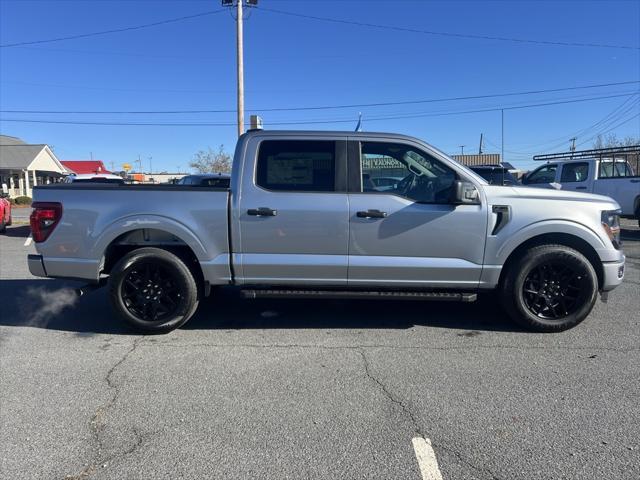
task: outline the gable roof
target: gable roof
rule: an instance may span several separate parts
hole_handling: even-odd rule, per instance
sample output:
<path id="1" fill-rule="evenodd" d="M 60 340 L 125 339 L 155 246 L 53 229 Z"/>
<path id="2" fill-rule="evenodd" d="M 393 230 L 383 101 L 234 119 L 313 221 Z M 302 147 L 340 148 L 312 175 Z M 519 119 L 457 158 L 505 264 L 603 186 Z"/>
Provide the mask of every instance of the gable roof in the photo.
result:
<path id="1" fill-rule="evenodd" d="M 24 145 L 27 143 L 20 139 L 21 138 L 6 135 L 0 135 L 0 145 Z"/>
<path id="2" fill-rule="evenodd" d="M 30 145 L 24 144 L 6 145 L 0 144 L 0 168 L 5 169 L 13 168 L 16 169 L 27 169 L 29 166 L 45 147 L 45 145 Z"/>
<path id="3" fill-rule="evenodd" d="M 93 160 L 71 161 L 67 160 L 61 162 L 67 169 L 79 174 L 112 173 L 108 171 L 102 161 L 98 160 Z"/>
<path id="4" fill-rule="evenodd" d="M 28 144 L 19 138 L 5 135 L 0 135 L 0 169 L 13 170 L 24 170 L 29 168 L 46 171 L 50 171 L 64 174 L 67 173 L 65 168 L 59 161 L 51 149 L 45 144 Z"/>

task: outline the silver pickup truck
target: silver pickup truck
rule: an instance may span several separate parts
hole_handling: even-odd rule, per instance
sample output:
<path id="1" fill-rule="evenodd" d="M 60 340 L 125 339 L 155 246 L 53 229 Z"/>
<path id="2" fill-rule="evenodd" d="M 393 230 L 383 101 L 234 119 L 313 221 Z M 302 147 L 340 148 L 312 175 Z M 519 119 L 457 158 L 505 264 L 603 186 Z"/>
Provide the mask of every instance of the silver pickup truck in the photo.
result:
<path id="1" fill-rule="evenodd" d="M 591 312 L 599 292 L 609 292 L 623 281 L 625 258 L 620 246 L 619 205 L 608 197 L 565 191 L 492 185 L 430 145 L 411 137 L 384 133 L 273 131 L 255 130 L 241 136 L 235 150 L 230 189 L 173 185 L 58 184 L 35 188 L 31 228 L 38 255 L 28 255 L 29 270 L 36 276 L 80 279 L 94 285 L 108 284 L 111 302 L 118 315 L 138 329 L 152 332 L 167 331 L 183 325 L 195 312 L 201 298 L 226 285 L 236 285 L 248 298 L 281 296 L 474 301 L 480 292 L 496 291 L 506 312 L 517 322 L 535 331 L 559 331 L 575 326 Z M 391 185 L 377 186 L 377 178 L 395 179 Z"/>

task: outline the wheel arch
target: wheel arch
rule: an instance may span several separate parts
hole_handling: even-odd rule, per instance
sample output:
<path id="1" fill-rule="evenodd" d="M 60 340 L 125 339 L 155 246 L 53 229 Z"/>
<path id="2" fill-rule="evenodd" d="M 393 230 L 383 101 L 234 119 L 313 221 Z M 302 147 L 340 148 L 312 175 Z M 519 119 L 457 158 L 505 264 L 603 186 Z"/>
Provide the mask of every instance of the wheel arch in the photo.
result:
<path id="1" fill-rule="evenodd" d="M 582 238 L 573 234 L 558 232 L 552 233 L 543 233 L 530 238 L 518 245 L 508 256 L 501 270 L 499 281 L 499 285 L 503 284 L 504 279 L 512 264 L 524 255 L 525 252 L 534 247 L 544 245 L 562 245 L 572 248 L 576 250 L 586 257 L 593 267 L 597 276 L 599 289 L 602 287 L 604 280 L 604 273 L 602 263 L 598 254 L 593 246 L 588 242 Z"/>
<path id="2" fill-rule="evenodd" d="M 197 283 L 202 287 L 206 287 L 204 274 L 198 255 L 191 245 L 180 236 L 161 228 L 135 228 L 121 233 L 110 241 L 104 248 L 100 269 L 101 273 L 108 274 L 121 258 L 132 251 L 148 247 L 158 248 L 172 253 L 181 259 L 192 272 Z"/>

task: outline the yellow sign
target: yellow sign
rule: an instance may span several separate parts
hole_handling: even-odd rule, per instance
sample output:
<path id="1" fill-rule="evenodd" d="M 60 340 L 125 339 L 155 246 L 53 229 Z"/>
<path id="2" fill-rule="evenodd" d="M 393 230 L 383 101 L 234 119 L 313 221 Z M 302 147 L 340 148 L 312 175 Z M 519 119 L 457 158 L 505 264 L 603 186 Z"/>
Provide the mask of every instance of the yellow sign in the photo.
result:
<path id="1" fill-rule="evenodd" d="M 131 164 L 127 163 L 124 163 L 122 166 L 123 170 L 127 172 L 131 170 L 132 168 Z"/>

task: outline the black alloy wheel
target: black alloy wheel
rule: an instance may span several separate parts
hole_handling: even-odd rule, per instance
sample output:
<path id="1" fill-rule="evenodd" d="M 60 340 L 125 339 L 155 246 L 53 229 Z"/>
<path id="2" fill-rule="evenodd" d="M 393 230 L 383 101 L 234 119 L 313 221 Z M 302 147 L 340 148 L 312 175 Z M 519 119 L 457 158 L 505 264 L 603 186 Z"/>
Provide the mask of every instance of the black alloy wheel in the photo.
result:
<path id="1" fill-rule="evenodd" d="M 109 275 L 109 293 L 112 306 L 116 313 L 129 324 L 138 330 L 153 333 L 163 333 L 179 327 L 191 318 L 198 307 L 201 288 L 199 286 L 193 271 L 188 267 L 184 260 L 175 254 L 159 248 L 147 247 L 130 251 L 114 266 Z"/>
<path id="2" fill-rule="evenodd" d="M 565 245 L 547 244 L 529 248 L 507 264 L 500 287 L 503 307 L 513 320 L 528 329 L 538 332 L 559 332 L 576 326 L 588 316 L 595 304 L 598 292 L 598 277 L 593 265 L 581 252 Z"/>
<path id="3" fill-rule="evenodd" d="M 128 271 L 124 279 L 121 295 L 124 303 L 129 312 L 144 321 L 154 322 L 164 320 L 175 313 L 185 294 L 174 280 L 173 274 L 159 263 L 144 262 L 135 266 Z"/>
<path id="4" fill-rule="evenodd" d="M 549 261 L 540 264 L 533 268 L 526 277 L 523 286 L 523 297 L 526 307 L 535 315 L 542 319 L 555 320 L 560 319 L 574 312 L 579 305 L 579 301 L 583 290 L 586 271 L 577 271 L 571 266 L 564 263 Z"/>

